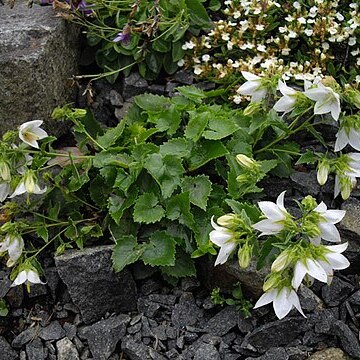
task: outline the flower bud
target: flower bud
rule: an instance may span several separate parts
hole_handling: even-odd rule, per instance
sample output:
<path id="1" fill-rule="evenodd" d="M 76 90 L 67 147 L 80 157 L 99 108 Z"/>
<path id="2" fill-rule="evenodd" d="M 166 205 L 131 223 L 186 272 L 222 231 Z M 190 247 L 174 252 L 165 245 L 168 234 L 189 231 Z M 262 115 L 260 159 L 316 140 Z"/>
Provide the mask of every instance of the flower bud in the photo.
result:
<path id="1" fill-rule="evenodd" d="M 10 168 L 7 162 L 3 161 L 1 161 L 0 164 L 0 176 L 5 182 L 9 182 L 11 181 L 11 177 Z"/>
<path id="2" fill-rule="evenodd" d="M 278 272 L 283 270 L 290 264 L 291 260 L 290 255 L 288 250 L 286 250 L 281 253 L 280 254 L 272 264 L 271 269 L 272 272 Z"/>
<path id="3" fill-rule="evenodd" d="M 217 223 L 221 226 L 223 226 L 229 228 L 233 226 L 236 219 L 236 215 L 234 214 L 227 214 L 222 216 L 217 219 Z"/>
<path id="4" fill-rule="evenodd" d="M 343 95 L 344 100 L 350 104 L 356 106 L 359 110 L 360 108 L 360 91 L 356 89 L 355 89 L 349 85 L 347 85 L 342 95 Z"/>
<path id="5" fill-rule="evenodd" d="M 263 285 L 263 291 L 266 292 L 273 288 L 276 288 L 279 282 L 278 275 L 279 273 L 274 272 L 276 273 L 271 273 L 269 277 L 266 280 Z"/>
<path id="6" fill-rule="evenodd" d="M 328 162 L 327 159 L 323 159 L 318 163 L 317 180 L 318 182 L 321 186 L 325 184 L 328 178 L 330 167 Z"/>
<path id="7" fill-rule="evenodd" d="M 34 172 L 31 170 L 29 170 L 25 173 L 24 178 L 24 185 L 27 193 L 34 193 L 35 189 L 36 182 L 35 180 L 36 178 Z"/>
<path id="8" fill-rule="evenodd" d="M 251 116 L 257 113 L 258 113 L 262 106 L 261 102 L 252 102 L 244 109 L 243 114 L 246 116 Z"/>
<path id="9" fill-rule="evenodd" d="M 246 268 L 249 266 L 252 255 L 252 246 L 247 243 L 246 243 L 239 249 L 238 254 L 238 258 L 239 264 L 241 268 Z"/>
<path id="10" fill-rule="evenodd" d="M 238 154 L 237 156 L 236 154 L 236 159 L 239 164 L 244 167 L 251 168 L 257 167 L 257 164 L 255 160 L 243 154 Z"/>
<path id="11" fill-rule="evenodd" d="M 306 198 L 305 196 L 301 202 L 301 203 L 306 211 L 310 211 L 312 210 L 318 205 L 316 201 L 311 195 L 307 195 Z"/>

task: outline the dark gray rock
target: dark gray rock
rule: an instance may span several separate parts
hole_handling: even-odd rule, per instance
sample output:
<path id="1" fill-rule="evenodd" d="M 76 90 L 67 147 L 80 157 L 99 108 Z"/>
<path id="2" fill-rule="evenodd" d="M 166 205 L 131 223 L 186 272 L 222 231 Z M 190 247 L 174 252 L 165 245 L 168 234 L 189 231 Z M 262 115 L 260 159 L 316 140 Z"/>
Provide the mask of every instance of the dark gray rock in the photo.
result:
<path id="1" fill-rule="evenodd" d="M 303 285 L 301 285 L 299 289 L 298 294 L 303 311 L 307 312 L 311 312 L 315 310 L 319 310 L 324 308 L 324 304 L 322 300 L 309 288 Z"/>
<path id="2" fill-rule="evenodd" d="M 166 358 L 150 347 L 143 344 L 143 343 L 135 341 L 130 335 L 123 338 L 121 346 L 122 351 L 125 353 L 130 360 L 166 360 Z"/>
<path id="3" fill-rule="evenodd" d="M 59 282 L 60 278 L 57 271 L 55 267 L 48 267 L 50 268 L 45 268 L 45 272 L 46 284 L 50 291 L 51 295 L 54 301 L 56 298 L 56 292 Z"/>
<path id="4" fill-rule="evenodd" d="M 56 342 L 57 356 L 57 360 L 80 360 L 79 354 L 75 346 L 67 337 L 64 338 Z"/>
<path id="5" fill-rule="evenodd" d="M 9 271 L 0 271 L 0 298 L 4 298 L 10 289 L 11 285 L 11 282 L 9 278 Z"/>
<path id="6" fill-rule="evenodd" d="M 42 284 L 35 284 L 31 286 L 31 290 L 29 294 L 28 292 L 28 296 L 30 299 L 35 298 L 40 296 L 44 296 L 47 295 L 47 287 Z"/>
<path id="7" fill-rule="evenodd" d="M 43 345 L 40 339 L 38 338 L 33 341 L 29 343 L 26 345 L 26 349 L 27 359 L 30 360 L 44 360 L 45 358 L 45 353 Z"/>
<path id="8" fill-rule="evenodd" d="M 245 360 L 276 360 L 288 360 L 289 358 L 289 356 L 284 348 L 270 348 L 265 354 L 257 358 L 251 357 L 246 358 Z"/>
<path id="9" fill-rule="evenodd" d="M 11 129 L 28 120 L 39 119 L 47 120 L 55 107 L 67 103 L 73 99 L 74 91 L 69 80 L 76 73 L 79 43 L 78 38 L 78 28 L 55 15 L 54 10 L 50 7 L 39 7 L 29 8 L 25 1 L 19 1 L 12 9 L 8 6 L 2 7 L 0 13 L 0 80 L 1 86 L 0 109 L 1 132 Z"/>
<path id="10" fill-rule="evenodd" d="M 301 172 L 297 171 L 290 175 L 291 180 L 294 182 L 294 187 L 300 191 L 303 195 L 309 195 L 316 196 L 320 191 L 320 186 L 317 181 L 317 175 L 315 170 L 314 170 L 307 173 L 308 172 Z"/>
<path id="11" fill-rule="evenodd" d="M 146 317 L 150 318 L 154 318 L 158 312 L 160 308 L 161 307 L 159 303 L 156 303 L 148 300 L 148 298 L 142 297 L 138 299 L 137 304 L 137 308 L 139 313 L 143 313 Z"/>
<path id="12" fill-rule="evenodd" d="M 171 306 L 175 304 L 177 298 L 175 295 L 157 294 L 150 294 L 148 297 L 150 301 L 161 304 L 161 305 L 166 306 Z"/>
<path id="13" fill-rule="evenodd" d="M 119 273 L 115 273 L 111 266 L 111 258 L 112 246 L 98 246 L 100 247 L 86 248 L 81 251 L 72 250 L 66 252 L 62 255 L 55 258 L 55 263 L 61 278 L 66 285 L 73 301 L 80 310 L 83 320 L 86 324 L 98 320 L 108 312 L 114 312 L 131 311 L 136 309 L 136 285 L 130 272 L 126 269 Z"/>
<path id="14" fill-rule="evenodd" d="M 10 288 L 5 297 L 9 304 L 11 308 L 18 308 L 21 306 L 24 299 L 24 288 L 21 286 L 17 286 Z"/>
<path id="15" fill-rule="evenodd" d="M 88 342 L 90 350 L 94 358 L 98 360 L 104 360 L 108 359 L 110 355 L 114 352 L 117 344 L 121 338 L 125 336 L 126 330 L 126 325 L 130 322 L 130 318 L 128 315 L 120 314 L 120 315 L 103 320 L 100 321 L 90 326 L 84 327 L 79 330 L 79 335 L 81 338 L 85 338 Z"/>
<path id="16" fill-rule="evenodd" d="M 75 337 L 77 333 L 77 329 L 75 325 L 65 322 L 63 326 L 63 328 L 65 331 L 66 337 L 70 339 L 71 341 Z"/>
<path id="17" fill-rule="evenodd" d="M 111 105 L 118 107 L 119 107 L 123 106 L 124 102 L 123 98 L 122 98 L 121 94 L 119 94 L 116 90 L 112 89 L 109 94 L 109 98 Z"/>
<path id="18" fill-rule="evenodd" d="M 340 340 L 341 346 L 344 351 L 352 357 L 356 359 L 360 359 L 360 348 L 359 339 L 343 321 L 338 320 L 333 323 L 333 332 Z"/>
<path id="19" fill-rule="evenodd" d="M 337 306 L 347 298 L 355 288 L 352 285 L 345 281 L 335 276 L 334 275 L 331 285 L 324 285 L 322 288 L 322 297 L 325 303 L 329 306 Z"/>
<path id="20" fill-rule="evenodd" d="M 215 346 L 211 344 L 202 343 L 195 352 L 194 356 L 194 360 L 210 360 L 208 359 L 215 360 L 220 360 L 220 355 Z"/>
<path id="21" fill-rule="evenodd" d="M 6 340 L 4 337 L 0 336 L 0 356 L 1 360 L 14 360 L 19 358 L 19 356 L 17 352 L 12 349 L 10 345 Z"/>
<path id="22" fill-rule="evenodd" d="M 130 98 L 143 93 L 147 90 L 148 86 L 148 82 L 140 76 L 140 74 L 136 72 L 132 72 L 128 77 L 124 78 L 123 85 L 122 93 L 122 97 L 126 100 Z"/>
<path id="23" fill-rule="evenodd" d="M 193 277 L 186 277 L 181 280 L 181 287 L 183 291 L 193 291 L 198 288 L 199 288 L 201 284 L 200 284 L 199 280 Z"/>
<path id="24" fill-rule="evenodd" d="M 172 312 L 171 318 L 172 322 L 175 327 L 180 328 L 190 325 L 191 326 L 196 324 L 199 318 L 203 317 L 203 310 L 199 308 L 196 304 L 192 293 L 185 292 L 181 296 L 178 304 L 176 304 Z"/>
<path id="25" fill-rule="evenodd" d="M 129 110 L 132 105 L 132 102 L 130 102 L 126 101 L 121 108 L 116 108 L 114 114 L 117 120 L 121 120 L 128 114 Z"/>
<path id="26" fill-rule="evenodd" d="M 58 321 L 53 321 L 47 326 L 42 329 L 41 330 L 39 336 L 42 339 L 46 341 L 49 340 L 58 340 L 64 337 L 65 337 L 66 334 L 64 330 Z"/>
<path id="27" fill-rule="evenodd" d="M 286 351 L 289 357 L 289 360 L 304 360 L 308 359 L 309 349 L 303 346 L 299 346 L 295 347 L 292 347 L 286 348 Z"/>
<path id="28" fill-rule="evenodd" d="M 284 319 L 268 323 L 257 328 L 252 332 L 246 336 L 242 345 L 243 348 L 248 348 L 248 345 L 262 353 L 273 347 L 277 347 L 290 344 L 294 340 L 309 329 L 311 325 L 306 319 L 297 317 L 293 318 L 289 317 Z"/>
<path id="29" fill-rule="evenodd" d="M 332 335 L 332 325 L 335 321 L 339 319 L 339 313 L 338 308 L 334 308 L 330 309 L 326 309 L 319 311 L 316 312 L 312 314 L 308 315 L 308 320 L 313 326 L 314 324 L 314 329 L 315 333 L 323 334 Z"/>
<path id="30" fill-rule="evenodd" d="M 165 86 L 163 85 L 157 84 L 153 84 L 148 87 L 148 91 L 154 94 L 160 95 L 164 95 L 165 93 Z"/>
<path id="31" fill-rule="evenodd" d="M 183 70 L 179 70 L 173 76 L 175 81 L 181 84 L 187 85 L 191 85 L 193 83 L 194 79 L 193 73 L 189 71 Z"/>
<path id="32" fill-rule="evenodd" d="M 341 210 L 346 210 L 346 213 L 344 217 L 340 223 L 340 227 L 345 230 L 349 231 L 357 235 L 360 235 L 360 202 L 357 198 L 350 197 L 349 199 L 344 202 L 341 206 Z"/>
<path id="33" fill-rule="evenodd" d="M 239 314 L 234 307 L 228 306 L 223 309 L 207 322 L 206 326 L 204 327 L 204 331 L 213 335 L 222 336 L 226 334 L 235 327 L 237 326 L 238 322 Z"/>
<path id="34" fill-rule="evenodd" d="M 40 331 L 38 327 L 31 327 L 23 331 L 14 338 L 11 345 L 12 345 L 13 348 L 20 348 L 27 343 L 37 338 Z"/>

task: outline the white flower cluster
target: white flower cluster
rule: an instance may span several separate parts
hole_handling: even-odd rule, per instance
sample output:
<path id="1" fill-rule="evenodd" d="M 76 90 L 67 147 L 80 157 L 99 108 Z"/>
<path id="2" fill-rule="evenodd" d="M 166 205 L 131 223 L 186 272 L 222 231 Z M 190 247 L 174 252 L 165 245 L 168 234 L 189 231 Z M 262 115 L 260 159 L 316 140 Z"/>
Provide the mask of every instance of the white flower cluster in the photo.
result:
<path id="1" fill-rule="evenodd" d="M 183 64 L 193 67 L 195 74 L 204 77 L 212 77 L 220 80 L 240 71 L 247 71 L 257 74 L 264 74 L 281 73 L 286 81 L 291 78 L 313 80 L 317 77 L 326 74 L 328 63 L 338 57 L 345 57 L 340 60 L 353 66 L 360 66 L 360 52 L 359 37 L 360 21 L 359 6 L 355 1 L 344 7 L 339 1 L 328 0 L 306 1 L 301 3 L 296 1 L 292 4 L 286 1 L 270 1 L 262 2 L 254 0 L 242 0 L 238 1 L 225 1 L 225 6 L 224 12 L 226 19 L 214 22 L 214 27 L 207 35 L 200 38 L 193 38 L 182 46 L 184 50 L 192 50 L 193 55 L 188 57 Z M 227 56 L 221 57 L 213 52 L 220 48 Z M 299 40 L 301 44 L 301 53 L 299 58 Z"/>
<path id="2" fill-rule="evenodd" d="M 312 197 L 307 197 L 302 201 L 303 215 L 298 221 L 291 216 L 284 206 L 285 191 L 278 196 L 276 203 L 269 201 L 260 201 L 258 205 L 263 215 L 264 219 L 252 224 L 252 228 L 260 232 L 260 236 L 278 236 L 278 243 L 283 242 L 285 249 L 278 255 L 271 268 L 271 272 L 268 276 L 263 286 L 264 293 L 257 302 L 254 308 L 260 307 L 272 302 L 275 313 L 280 320 L 284 317 L 295 307 L 305 317 L 296 292 L 305 278 L 308 283 L 316 279 L 327 284 L 331 283 L 334 270 L 340 270 L 349 267 L 349 261 L 341 254 L 347 249 L 347 243 L 329 246 L 321 244 L 321 240 L 338 243 L 342 240 L 335 224 L 341 221 L 345 214 L 344 210 L 328 210 L 324 202 L 317 204 Z M 222 264 L 226 262 L 230 254 L 233 253 L 238 243 L 236 230 L 229 230 L 230 220 L 222 227 L 212 221 L 213 230 L 210 234 L 210 241 L 221 247 L 215 265 Z"/>

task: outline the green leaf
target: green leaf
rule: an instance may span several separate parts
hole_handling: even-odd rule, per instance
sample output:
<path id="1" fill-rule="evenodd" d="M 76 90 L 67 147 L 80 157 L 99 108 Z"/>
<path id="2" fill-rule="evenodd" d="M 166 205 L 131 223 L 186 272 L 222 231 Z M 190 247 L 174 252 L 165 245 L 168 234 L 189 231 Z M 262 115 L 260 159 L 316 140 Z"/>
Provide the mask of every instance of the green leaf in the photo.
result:
<path id="1" fill-rule="evenodd" d="M 173 196 L 169 200 L 166 206 L 166 216 L 171 220 L 178 220 L 180 224 L 183 224 L 192 229 L 194 228 L 194 219 L 192 214 L 190 211 L 190 196 L 189 192 L 183 192 L 183 193 Z"/>
<path id="2" fill-rule="evenodd" d="M 91 225 L 86 225 L 81 227 L 80 229 L 80 233 L 85 236 L 85 235 L 89 238 L 98 238 L 102 236 L 103 234 L 103 232 L 101 228 L 98 224 L 95 224 Z"/>
<path id="3" fill-rule="evenodd" d="M 156 112 L 160 112 L 167 108 L 168 105 L 169 107 L 170 102 L 169 98 L 162 96 L 151 94 L 143 94 L 135 97 L 134 100 L 136 104 L 137 105 L 142 109 L 147 111 Z"/>
<path id="4" fill-rule="evenodd" d="M 209 6 L 208 7 L 210 10 L 215 12 L 216 11 L 220 10 L 221 6 L 221 1 L 219 0 L 210 0 Z"/>
<path id="5" fill-rule="evenodd" d="M 245 211 L 247 215 L 254 223 L 257 222 L 262 214 L 258 208 L 254 205 L 244 202 L 239 202 L 233 199 L 225 199 L 226 203 L 229 205 L 233 212 L 237 214 L 241 214 L 244 210 Z"/>
<path id="6" fill-rule="evenodd" d="M 108 204 L 109 214 L 118 226 L 125 210 L 131 207 L 134 203 L 136 199 L 137 195 L 137 190 L 134 189 L 129 195 L 128 197 L 123 197 L 115 195 L 111 195 L 111 196 L 108 200 Z"/>
<path id="7" fill-rule="evenodd" d="M 123 152 L 123 153 L 120 152 L 122 148 L 118 149 L 113 149 L 100 152 L 95 154 L 95 156 L 93 159 L 93 163 L 94 167 L 99 168 L 101 168 L 108 165 L 113 165 L 125 168 L 129 168 L 129 167 L 133 161 L 132 157 L 129 155 Z"/>
<path id="8" fill-rule="evenodd" d="M 119 168 L 117 170 L 117 174 L 114 183 L 114 188 L 120 189 L 121 190 L 122 190 L 126 195 L 130 187 L 137 179 L 141 171 L 141 167 L 133 166 L 128 172 L 123 169 Z"/>
<path id="9" fill-rule="evenodd" d="M 218 118 L 213 118 L 209 120 L 208 125 L 208 130 L 203 131 L 203 136 L 207 139 L 214 140 L 218 140 L 228 136 L 232 134 L 239 129 L 238 125 L 237 125 L 232 117 L 222 117 L 220 118 L 216 117 Z"/>
<path id="10" fill-rule="evenodd" d="M 176 62 L 183 58 L 185 54 L 185 50 L 182 49 L 183 41 L 182 39 L 181 41 L 177 41 L 172 43 L 172 59 L 175 63 Z"/>
<path id="11" fill-rule="evenodd" d="M 149 243 L 144 246 L 144 251 L 142 257 L 143 262 L 147 265 L 156 266 L 173 266 L 175 263 L 175 241 L 172 236 L 168 234 L 164 231 L 155 231 L 150 238 Z"/>
<path id="12" fill-rule="evenodd" d="M 88 173 L 92 166 L 92 162 L 91 160 L 87 160 L 79 164 L 72 164 L 70 168 L 71 170 L 72 175 L 70 177 L 70 181 L 67 186 L 67 187 L 70 192 L 74 192 L 78 190 L 85 184 L 90 180 Z"/>
<path id="13" fill-rule="evenodd" d="M 168 198 L 180 184 L 181 180 L 181 177 L 185 171 L 179 158 L 171 155 L 152 154 L 148 156 L 144 166 L 160 186 L 162 194 L 164 198 Z"/>
<path id="14" fill-rule="evenodd" d="M 296 163 L 296 165 L 305 164 L 313 164 L 317 162 L 319 158 L 315 155 L 313 151 L 309 150 L 308 150 L 303 154 L 302 154 Z"/>
<path id="15" fill-rule="evenodd" d="M 89 188 L 89 192 L 91 199 L 95 204 L 101 208 L 102 208 L 106 207 L 107 201 L 107 197 L 111 190 L 110 186 L 105 182 L 103 177 L 99 175 L 98 174 L 91 182 Z"/>
<path id="16" fill-rule="evenodd" d="M 185 0 L 186 4 L 188 8 L 191 22 L 191 25 L 197 27 L 206 28 L 211 26 L 211 21 L 204 6 L 203 6 L 199 0 Z"/>
<path id="17" fill-rule="evenodd" d="M 119 123 L 116 127 L 108 129 L 105 133 L 104 135 L 97 137 L 97 141 L 102 147 L 106 149 L 113 145 L 123 133 L 125 126 L 125 121 L 121 120 Z"/>
<path id="18" fill-rule="evenodd" d="M 183 192 L 189 192 L 190 196 L 190 202 L 204 210 L 206 210 L 207 202 L 212 189 L 211 182 L 207 176 L 203 175 L 200 175 L 196 177 L 185 177 L 181 185 Z"/>
<path id="19" fill-rule="evenodd" d="M 189 164 L 189 171 L 193 171 L 199 168 L 208 162 L 212 160 L 227 155 L 228 151 L 221 141 L 217 140 L 203 140 L 197 143 L 196 143 L 192 150 L 191 154 L 188 160 Z"/>
<path id="20" fill-rule="evenodd" d="M 0 316 L 2 317 L 6 317 L 8 315 L 9 311 L 5 300 L 1 298 L 0 301 Z"/>
<path id="21" fill-rule="evenodd" d="M 206 127 L 210 118 L 210 114 L 206 111 L 202 112 L 194 111 L 188 111 L 190 119 L 187 126 L 185 130 L 185 137 L 194 141 L 198 141 Z"/>
<path id="22" fill-rule="evenodd" d="M 189 276 L 195 276 L 196 274 L 196 269 L 194 265 L 194 261 L 191 259 L 190 255 L 180 250 L 177 250 L 175 263 L 174 266 L 165 266 L 161 268 L 161 272 L 166 275 L 171 276 L 177 278 Z"/>
<path id="23" fill-rule="evenodd" d="M 172 135 L 178 130 L 181 120 L 180 113 L 176 107 L 173 103 L 169 108 L 165 109 L 159 113 L 149 114 L 149 122 L 154 123 L 156 127 L 159 131 L 167 131 L 167 135 Z"/>
<path id="24" fill-rule="evenodd" d="M 134 209 L 133 218 L 134 216 L 134 221 L 141 223 L 145 223 L 147 224 L 156 222 L 161 220 L 165 213 L 165 212 L 161 205 L 159 205 L 159 201 L 157 197 L 152 193 L 145 193 L 138 198 L 135 204 Z"/>
<path id="25" fill-rule="evenodd" d="M 203 99 L 206 98 L 206 95 L 204 91 L 194 86 L 184 86 L 176 88 L 177 91 L 186 98 L 193 101 L 198 104 L 201 104 Z"/>
<path id="26" fill-rule="evenodd" d="M 176 138 L 168 141 L 160 145 L 160 153 L 162 156 L 169 155 L 180 157 L 180 158 L 189 156 L 192 148 L 192 144 L 189 140 L 182 138 Z"/>
<path id="27" fill-rule="evenodd" d="M 48 242 L 49 237 L 48 228 L 47 228 L 45 223 L 43 223 L 42 226 L 37 227 L 36 230 L 36 234 L 46 242 Z"/>
<path id="28" fill-rule="evenodd" d="M 116 243 L 113 249 L 112 258 L 113 267 L 116 272 L 122 271 L 126 266 L 135 262 L 139 259 L 142 253 L 143 249 L 137 245 L 137 238 L 132 235 L 127 235 L 117 236 L 113 226 L 110 231 Z"/>

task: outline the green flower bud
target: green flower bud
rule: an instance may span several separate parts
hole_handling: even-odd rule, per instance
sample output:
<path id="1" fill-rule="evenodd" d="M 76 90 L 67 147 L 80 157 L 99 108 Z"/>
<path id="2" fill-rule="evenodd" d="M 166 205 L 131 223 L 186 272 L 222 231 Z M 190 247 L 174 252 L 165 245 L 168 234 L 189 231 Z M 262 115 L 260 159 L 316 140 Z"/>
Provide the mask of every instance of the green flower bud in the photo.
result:
<path id="1" fill-rule="evenodd" d="M 261 110 L 262 106 L 262 103 L 260 102 L 250 102 L 248 106 L 245 108 L 243 112 L 245 116 L 249 116 L 253 115 L 257 113 Z"/>
<path id="2" fill-rule="evenodd" d="M 247 243 L 246 243 L 239 249 L 238 254 L 238 258 L 239 264 L 241 268 L 247 268 L 249 265 L 251 260 L 252 254 L 252 246 Z"/>
<path id="3" fill-rule="evenodd" d="M 349 85 L 347 85 L 342 95 L 343 95 L 344 100 L 351 105 L 353 105 L 359 109 L 360 109 L 360 91 L 356 89 Z"/>
<path id="4" fill-rule="evenodd" d="M 283 270 L 291 263 L 291 259 L 290 254 L 288 250 L 284 250 L 276 259 L 272 264 L 271 269 L 272 272 L 279 272 Z"/>
<path id="5" fill-rule="evenodd" d="M 311 195 L 307 195 L 306 198 L 305 196 L 301 202 L 301 203 L 304 207 L 305 212 L 306 211 L 310 211 L 312 210 L 318 205 L 316 201 Z"/>
<path id="6" fill-rule="evenodd" d="M 33 171 L 31 170 L 29 170 L 25 173 L 24 178 L 24 184 L 25 188 L 28 193 L 34 193 L 35 189 L 36 181 L 36 177 Z"/>
<path id="7" fill-rule="evenodd" d="M 236 154 L 236 159 L 239 164 L 244 167 L 252 169 L 254 168 L 258 168 L 258 166 L 257 162 L 253 159 L 243 154 L 238 154 L 237 156 Z"/>
<path id="8" fill-rule="evenodd" d="M 217 223 L 221 226 L 223 226 L 229 228 L 233 227 L 237 216 L 234 214 L 227 214 L 222 216 L 217 219 Z"/>
<path id="9" fill-rule="evenodd" d="M 327 182 L 328 176 L 330 169 L 330 167 L 328 159 L 324 158 L 319 161 L 318 166 L 317 175 L 317 179 L 318 183 L 322 186 L 323 185 Z"/>
<path id="10" fill-rule="evenodd" d="M 3 161 L 1 161 L 0 164 L 0 177 L 6 182 L 10 182 L 11 180 L 11 175 L 10 168 L 7 162 Z"/>

